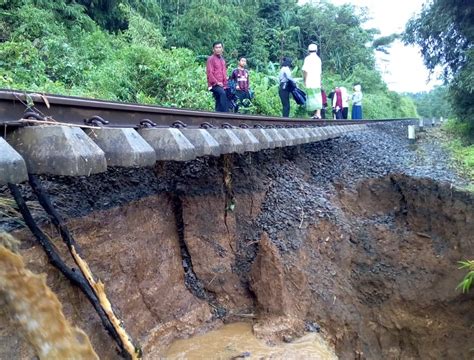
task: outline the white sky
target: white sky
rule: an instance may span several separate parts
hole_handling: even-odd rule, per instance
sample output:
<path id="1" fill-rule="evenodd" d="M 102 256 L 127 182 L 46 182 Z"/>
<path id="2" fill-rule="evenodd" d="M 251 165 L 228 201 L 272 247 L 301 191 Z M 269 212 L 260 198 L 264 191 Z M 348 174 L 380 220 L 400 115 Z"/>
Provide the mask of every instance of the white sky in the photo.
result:
<path id="1" fill-rule="evenodd" d="M 400 41 L 395 41 L 391 47 L 389 56 L 376 51 L 378 67 L 382 72 L 385 81 L 390 89 L 396 91 L 401 92 L 406 91 L 411 92 L 428 91 L 435 85 L 441 82 L 436 80 L 436 75 L 432 75 L 432 80 L 428 82 L 429 73 L 423 63 L 421 55 L 418 47 L 408 46 L 403 45 Z M 367 7 L 371 19 L 363 26 L 369 28 L 378 28 L 381 32 L 381 36 L 389 35 L 396 32 L 403 32 L 406 23 L 412 16 L 420 11 L 423 4 L 428 0 L 328 0 L 336 5 L 341 5 L 345 3 L 350 3 L 360 7 Z M 301 4 L 309 1 L 305 1 L 300 0 Z"/>

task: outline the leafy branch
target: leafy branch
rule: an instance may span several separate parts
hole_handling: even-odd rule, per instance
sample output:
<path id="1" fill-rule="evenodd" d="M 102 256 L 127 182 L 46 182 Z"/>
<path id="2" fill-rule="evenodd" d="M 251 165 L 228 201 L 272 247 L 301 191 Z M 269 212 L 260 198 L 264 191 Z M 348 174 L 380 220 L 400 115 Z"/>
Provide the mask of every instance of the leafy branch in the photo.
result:
<path id="1" fill-rule="evenodd" d="M 464 261 L 459 261 L 460 266 L 459 269 L 467 269 L 468 273 L 464 276 L 463 280 L 459 283 L 456 289 L 461 289 L 463 293 L 467 293 L 470 289 L 474 281 L 474 260 L 468 260 Z"/>

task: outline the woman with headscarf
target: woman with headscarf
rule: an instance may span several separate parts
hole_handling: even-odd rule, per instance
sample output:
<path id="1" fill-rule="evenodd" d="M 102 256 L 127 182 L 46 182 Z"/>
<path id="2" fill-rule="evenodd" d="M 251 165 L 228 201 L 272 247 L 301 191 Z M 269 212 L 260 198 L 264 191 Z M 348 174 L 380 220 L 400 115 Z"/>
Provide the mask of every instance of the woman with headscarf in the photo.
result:
<path id="1" fill-rule="evenodd" d="M 358 84 L 354 86 L 354 92 L 352 96 L 352 119 L 362 119 L 362 97 L 361 86 Z"/>

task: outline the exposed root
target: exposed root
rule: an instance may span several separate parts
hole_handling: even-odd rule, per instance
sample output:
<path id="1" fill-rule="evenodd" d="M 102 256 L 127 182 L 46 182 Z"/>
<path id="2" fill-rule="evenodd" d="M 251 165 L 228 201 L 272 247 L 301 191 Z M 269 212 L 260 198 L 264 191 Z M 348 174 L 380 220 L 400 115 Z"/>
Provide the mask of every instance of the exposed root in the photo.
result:
<path id="1" fill-rule="evenodd" d="M 132 360 L 141 358 L 141 349 L 134 346 L 117 318 L 113 314 L 110 303 L 107 299 L 104 290 L 103 284 L 95 282 L 87 265 L 77 253 L 74 239 L 72 238 L 62 220 L 53 208 L 47 196 L 42 190 L 34 177 L 30 175 L 30 179 L 33 189 L 36 193 L 41 204 L 51 218 L 53 223 L 58 229 L 76 263 L 81 271 L 79 272 L 69 268 L 61 258 L 51 241 L 38 226 L 32 216 L 17 186 L 13 184 L 9 184 L 9 188 L 27 225 L 38 240 L 46 253 L 51 264 L 57 268 L 70 280 L 80 288 L 94 307 L 100 318 L 104 327 L 111 336 L 117 343 L 124 357 Z"/>

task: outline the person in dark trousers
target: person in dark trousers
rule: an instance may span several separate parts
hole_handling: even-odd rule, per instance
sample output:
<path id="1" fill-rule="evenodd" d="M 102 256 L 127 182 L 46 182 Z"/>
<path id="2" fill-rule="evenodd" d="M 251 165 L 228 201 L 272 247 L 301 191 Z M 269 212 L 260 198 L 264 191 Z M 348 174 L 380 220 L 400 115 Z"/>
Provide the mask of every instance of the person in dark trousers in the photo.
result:
<path id="1" fill-rule="evenodd" d="M 350 98 L 350 97 L 347 90 L 344 86 L 341 86 L 340 88 L 342 100 L 342 110 L 341 115 L 342 113 L 342 119 L 348 119 L 349 102 Z"/>
<path id="2" fill-rule="evenodd" d="M 327 100 L 327 96 L 324 89 L 322 88 L 321 88 L 322 106 L 321 113 L 321 117 L 322 119 L 326 119 L 326 109 L 328 104 Z"/>
<path id="3" fill-rule="evenodd" d="M 290 109 L 290 95 L 293 85 L 295 82 L 292 76 L 291 72 L 292 62 L 289 57 L 284 57 L 281 62 L 281 68 L 279 74 L 279 96 L 281 100 L 282 106 L 282 117 L 289 117 Z"/>
<path id="4" fill-rule="evenodd" d="M 342 101 L 342 96 L 341 91 L 339 87 L 336 87 L 333 98 L 332 104 L 333 110 L 334 115 L 335 113 L 335 119 L 343 119 L 342 108 L 343 108 Z"/>
<path id="5" fill-rule="evenodd" d="M 207 58 L 206 68 L 208 88 L 212 93 L 215 100 L 215 110 L 219 112 L 228 112 L 229 108 L 227 96 L 225 89 L 227 88 L 227 70 L 226 63 L 222 55 L 224 50 L 222 42 L 217 41 L 213 45 L 213 54 Z"/>
<path id="6" fill-rule="evenodd" d="M 328 98 L 331 102 L 331 115 L 330 119 L 335 119 L 335 111 L 332 107 L 332 106 L 334 99 L 335 93 L 335 89 L 334 89 L 328 94 L 327 98 L 328 96 Z"/>
<path id="7" fill-rule="evenodd" d="M 230 80 L 234 81 L 235 85 L 235 96 L 237 100 L 234 111 L 238 112 L 239 107 L 240 103 L 245 105 L 244 100 L 250 101 L 250 88 L 249 73 L 247 69 L 246 70 L 247 61 L 245 57 L 241 57 L 239 60 L 238 67 L 231 72 Z"/>

